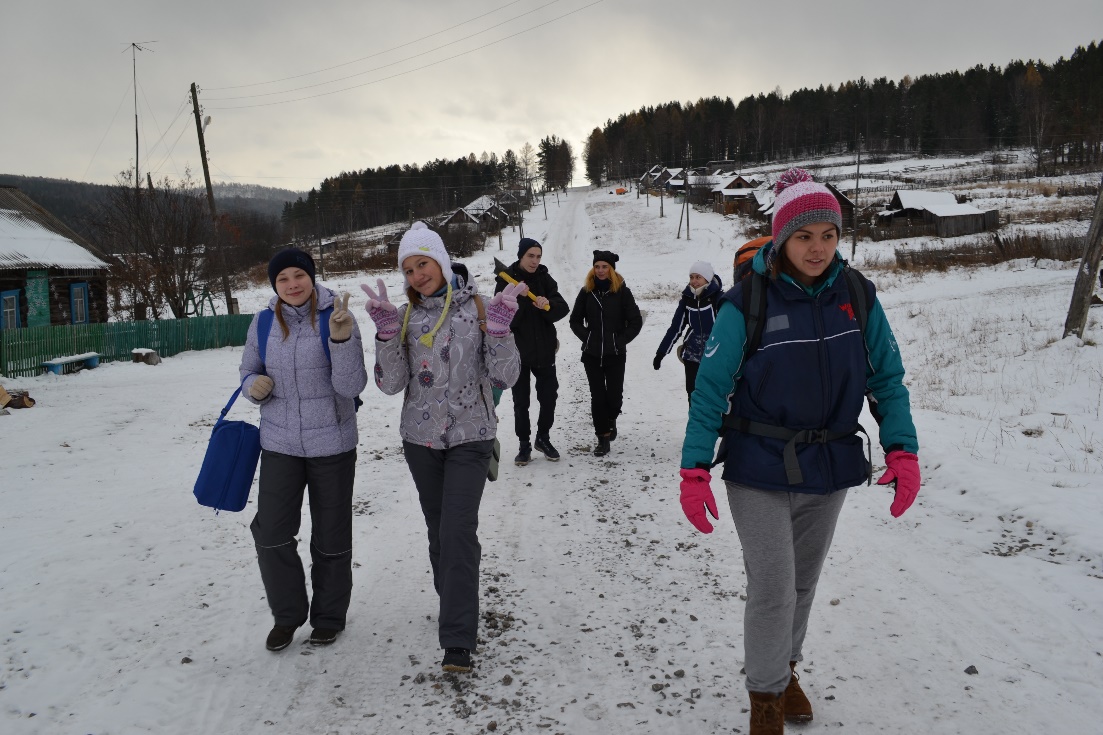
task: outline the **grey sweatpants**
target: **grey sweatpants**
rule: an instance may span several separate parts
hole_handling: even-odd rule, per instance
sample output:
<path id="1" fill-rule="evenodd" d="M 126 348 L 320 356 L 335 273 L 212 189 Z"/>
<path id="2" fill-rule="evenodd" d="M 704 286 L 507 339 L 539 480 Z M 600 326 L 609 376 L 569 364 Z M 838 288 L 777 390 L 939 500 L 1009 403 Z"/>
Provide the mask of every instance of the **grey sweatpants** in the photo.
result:
<path id="1" fill-rule="evenodd" d="M 784 691 L 791 677 L 789 662 L 803 660 L 802 651 L 810 611 L 818 581 L 846 495 L 846 489 L 823 495 L 762 490 L 728 482 L 727 488 L 730 507 L 742 547 L 747 579 L 747 598 L 744 620 L 744 635 L 746 686 L 749 691 L 776 694 Z"/>
<path id="2" fill-rule="evenodd" d="M 404 454 L 417 490 L 427 529 L 430 561 L 435 588 L 440 598 L 438 625 L 440 648 L 458 647 L 474 651 L 476 647 L 479 607 L 479 571 L 481 559 L 481 546 L 478 539 L 478 514 L 493 446 L 493 439 L 462 444 L 445 449 L 434 449 L 403 441 Z"/>
<path id="3" fill-rule="evenodd" d="M 262 451 L 256 516 L 251 525 L 263 583 L 275 624 L 296 627 L 309 620 L 313 627 L 344 630 L 351 597 L 352 579 L 352 505 L 356 460 L 356 449 L 336 455 L 310 458 L 292 456 L 266 450 Z M 296 547 L 302 509 L 304 490 L 308 490 L 311 513 L 311 564 L 312 598 L 308 604 L 303 565 Z"/>

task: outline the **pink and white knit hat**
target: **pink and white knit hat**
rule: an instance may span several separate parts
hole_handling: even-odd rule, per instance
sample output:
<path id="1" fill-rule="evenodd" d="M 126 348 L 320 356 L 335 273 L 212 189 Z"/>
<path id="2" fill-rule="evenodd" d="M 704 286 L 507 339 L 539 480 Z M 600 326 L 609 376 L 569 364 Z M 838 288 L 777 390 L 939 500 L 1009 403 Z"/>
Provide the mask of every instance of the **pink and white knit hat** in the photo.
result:
<path id="1" fill-rule="evenodd" d="M 833 223 L 841 234 L 842 216 L 839 202 L 824 185 L 814 182 L 811 175 L 806 170 L 799 168 L 791 168 L 782 175 L 775 186 L 775 198 L 772 222 L 772 235 L 774 246 L 771 251 L 776 252 L 795 231 L 807 225 L 820 222 Z"/>

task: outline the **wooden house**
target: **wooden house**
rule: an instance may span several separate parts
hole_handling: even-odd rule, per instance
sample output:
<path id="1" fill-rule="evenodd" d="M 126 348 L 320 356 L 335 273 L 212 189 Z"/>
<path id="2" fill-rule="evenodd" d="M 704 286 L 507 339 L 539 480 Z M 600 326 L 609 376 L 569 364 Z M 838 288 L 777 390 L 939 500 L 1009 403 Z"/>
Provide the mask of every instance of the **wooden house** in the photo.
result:
<path id="1" fill-rule="evenodd" d="M 915 190 L 897 190 L 885 210 L 877 214 L 878 225 L 888 228 L 913 225 L 927 225 L 933 227 L 934 233 L 941 237 L 949 237 L 974 234 L 998 227 L 998 210 L 985 212 L 967 204 L 959 204 L 954 194 L 947 192 L 934 192 Z"/>
<path id="2" fill-rule="evenodd" d="M 106 256 L 15 187 L 0 186 L 0 329 L 99 322 L 108 321 L 108 303 L 107 282 L 110 265 Z"/>

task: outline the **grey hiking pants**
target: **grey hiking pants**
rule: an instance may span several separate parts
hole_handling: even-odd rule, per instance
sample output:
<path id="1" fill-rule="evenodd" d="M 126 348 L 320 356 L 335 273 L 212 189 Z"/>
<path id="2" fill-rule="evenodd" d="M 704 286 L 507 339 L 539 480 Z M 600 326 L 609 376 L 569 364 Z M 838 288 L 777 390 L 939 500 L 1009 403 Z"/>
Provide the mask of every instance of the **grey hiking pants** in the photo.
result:
<path id="1" fill-rule="evenodd" d="M 803 660 L 802 651 L 810 611 L 818 581 L 846 495 L 846 490 L 820 495 L 756 489 L 727 482 L 729 504 L 742 547 L 747 579 L 747 599 L 744 618 L 744 635 L 746 686 L 749 691 L 776 694 L 784 691 L 791 677 L 789 662 Z"/>
<path id="2" fill-rule="evenodd" d="M 478 539 L 478 514 L 493 446 L 493 439 L 460 444 L 446 449 L 434 449 L 403 441 L 404 454 L 416 487 L 428 532 L 429 556 L 435 588 L 440 598 L 438 624 L 440 648 L 458 647 L 474 651 L 476 647 L 479 607 L 479 571 L 481 559 L 481 546 Z"/>
<path id="3" fill-rule="evenodd" d="M 352 579 L 352 503 L 356 458 L 356 450 L 326 457 L 304 458 L 264 450 L 261 457 L 257 513 L 251 525 L 263 583 L 275 624 L 298 627 L 308 620 L 313 627 L 344 630 L 351 597 Z M 308 489 L 311 514 L 311 563 L 312 599 L 308 604 L 303 565 L 296 547 L 304 493 Z"/>

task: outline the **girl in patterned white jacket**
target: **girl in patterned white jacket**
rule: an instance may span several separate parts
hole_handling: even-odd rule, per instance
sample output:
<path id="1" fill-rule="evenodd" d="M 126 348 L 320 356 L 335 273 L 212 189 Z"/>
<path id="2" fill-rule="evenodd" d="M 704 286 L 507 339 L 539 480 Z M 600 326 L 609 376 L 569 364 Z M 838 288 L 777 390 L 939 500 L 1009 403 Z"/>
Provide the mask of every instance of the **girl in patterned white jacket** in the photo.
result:
<path id="1" fill-rule="evenodd" d="M 508 389 L 519 377 L 520 361 L 510 323 L 517 309 L 517 296 L 526 293 L 525 285 L 510 286 L 484 305 L 464 265 L 452 265 L 441 238 L 420 221 L 403 236 L 397 257 L 410 303 L 397 307 L 389 301 L 382 279 L 377 279 L 377 292 L 362 284 L 369 298 L 367 310 L 377 328 L 375 383 L 388 396 L 405 391 L 400 426 L 405 457 L 416 485 L 428 533 L 430 563 L 440 602 L 438 625 L 440 647 L 446 651 L 441 665 L 446 671 L 471 671 L 478 623 L 478 585 L 481 550 L 477 535 L 479 506 L 490 463 L 497 425 L 491 388 Z"/>

